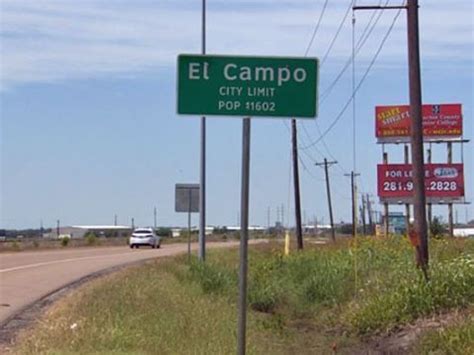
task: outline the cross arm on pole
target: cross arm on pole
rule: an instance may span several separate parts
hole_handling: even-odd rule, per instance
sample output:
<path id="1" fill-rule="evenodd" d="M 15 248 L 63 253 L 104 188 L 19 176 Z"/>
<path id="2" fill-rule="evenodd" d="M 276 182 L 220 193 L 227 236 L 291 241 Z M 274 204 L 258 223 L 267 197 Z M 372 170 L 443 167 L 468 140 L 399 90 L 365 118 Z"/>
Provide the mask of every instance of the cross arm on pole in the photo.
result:
<path id="1" fill-rule="evenodd" d="M 407 6 L 382 6 L 376 5 L 378 6 L 354 6 L 353 5 L 352 10 L 377 10 L 396 9 L 407 9 Z"/>
<path id="2" fill-rule="evenodd" d="M 313 165 L 318 166 L 324 166 L 326 164 L 329 166 L 336 164 L 337 164 L 337 161 L 327 161 L 326 163 L 324 162 L 318 162 Z"/>

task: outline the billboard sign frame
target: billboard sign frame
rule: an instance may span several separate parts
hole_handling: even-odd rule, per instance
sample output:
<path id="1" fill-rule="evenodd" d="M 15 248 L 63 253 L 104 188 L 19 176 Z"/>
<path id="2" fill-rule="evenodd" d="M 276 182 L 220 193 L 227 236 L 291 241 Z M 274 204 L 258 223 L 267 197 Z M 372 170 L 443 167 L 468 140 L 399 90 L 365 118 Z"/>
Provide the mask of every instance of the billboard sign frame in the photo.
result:
<path id="1" fill-rule="evenodd" d="M 434 163 L 432 164 L 425 164 L 425 191 L 427 203 L 441 204 L 460 203 L 464 203 L 465 192 L 464 175 L 464 167 L 462 163 Z M 413 203 L 413 197 L 412 164 L 377 164 L 377 193 L 381 202 L 393 204 L 409 204 Z"/>
<path id="2" fill-rule="evenodd" d="M 463 127 L 462 104 L 456 103 L 452 104 L 423 104 L 422 109 L 423 141 L 434 141 L 442 139 L 451 140 L 455 140 L 461 138 L 463 133 Z M 393 105 L 389 106 L 375 106 L 375 133 L 378 143 L 406 143 L 410 142 L 411 123 L 409 111 L 409 105 Z"/>

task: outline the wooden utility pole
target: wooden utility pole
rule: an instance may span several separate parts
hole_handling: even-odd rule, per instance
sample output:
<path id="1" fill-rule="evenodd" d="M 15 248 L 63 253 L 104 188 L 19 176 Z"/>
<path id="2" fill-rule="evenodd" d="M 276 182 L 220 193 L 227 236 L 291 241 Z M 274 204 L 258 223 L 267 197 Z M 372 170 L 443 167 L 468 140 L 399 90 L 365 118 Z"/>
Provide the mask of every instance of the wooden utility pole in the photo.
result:
<path id="1" fill-rule="evenodd" d="M 358 209 L 357 202 L 357 192 L 356 188 L 355 177 L 361 175 L 353 171 L 349 174 L 345 174 L 345 176 L 350 176 L 351 178 L 351 188 L 352 210 L 352 235 L 354 238 L 357 234 L 357 207 Z"/>
<path id="2" fill-rule="evenodd" d="M 320 166 L 324 165 L 326 181 L 326 188 L 328 203 L 329 215 L 330 219 L 331 231 L 331 237 L 333 242 L 335 242 L 336 241 L 334 224 L 333 215 L 331 196 L 330 190 L 330 186 L 328 170 L 328 166 L 332 165 L 337 164 L 337 161 L 334 161 L 328 162 L 326 158 L 325 158 L 323 163 L 315 163 L 315 165 Z"/>
<path id="3" fill-rule="evenodd" d="M 367 230 L 366 229 L 366 202 L 362 195 L 361 206 L 361 211 L 360 209 L 362 223 L 363 229 L 363 235 L 366 235 Z"/>
<path id="4" fill-rule="evenodd" d="M 453 204 L 449 202 L 448 207 L 448 218 L 449 232 L 449 236 L 452 237 L 454 236 L 453 231 L 454 227 L 453 216 Z M 448 142 L 447 145 L 447 161 L 450 165 L 452 162 L 452 142 Z"/>
<path id="5" fill-rule="evenodd" d="M 295 207 L 296 235 L 298 251 L 303 249 L 302 225 L 301 224 L 301 206 L 300 195 L 299 176 L 298 161 L 297 138 L 297 133 L 296 120 L 292 118 L 292 147 L 293 169 L 294 185 Z"/>
<path id="6" fill-rule="evenodd" d="M 271 209 L 269 206 L 267 209 L 267 226 L 268 230 L 270 229 L 271 225 Z"/>
<path id="7" fill-rule="evenodd" d="M 415 231 L 420 241 L 421 265 L 425 271 L 429 261 L 428 238 L 426 216 L 425 175 L 423 152 L 422 104 L 422 98 L 419 45 L 418 0 L 407 0 L 408 54 L 410 105 L 411 129 L 411 146 L 413 173 L 414 191 L 414 225 Z"/>
<path id="8" fill-rule="evenodd" d="M 370 233 L 374 233 L 374 232 L 373 213 L 370 199 L 369 194 L 366 194 L 366 201 L 368 212 L 368 218 Z"/>
<path id="9" fill-rule="evenodd" d="M 406 204 L 405 205 L 405 221 L 406 235 L 408 235 L 410 227 L 410 204 L 408 203 Z M 404 149 L 404 160 L 405 164 L 409 164 L 409 149 L 408 145 L 405 144 Z"/>
<path id="10" fill-rule="evenodd" d="M 354 6 L 352 10 L 397 9 L 406 9 L 407 13 L 408 60 L 409 74 L 409 87 L 410 107 L 411 129 L 411 148 L 413 180 L 414 230 L 420 244 L 420 262 L 426 277 L 428 276 L 426 270 L 429 262 L 428 241 L 428 233 L 426 217 L 426 204 L 423 147 L 422 108 L 421 74 L 420 69 L 418 9 L 418 0 L 407 0 L 406 5 L 394 6 Z"/>

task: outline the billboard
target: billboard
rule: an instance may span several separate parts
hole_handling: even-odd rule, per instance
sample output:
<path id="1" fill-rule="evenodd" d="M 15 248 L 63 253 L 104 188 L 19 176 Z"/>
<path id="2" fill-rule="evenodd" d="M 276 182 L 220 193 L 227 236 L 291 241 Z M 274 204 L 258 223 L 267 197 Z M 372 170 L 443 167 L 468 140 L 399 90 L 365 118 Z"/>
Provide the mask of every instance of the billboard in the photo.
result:
<path id="1" fill-rule="evenodd" d="M 422 106 L 422 118 L 424 141 L 430 141 L 440 139 L 452 139 L 461 137 L 462 133 L 462 104 L 441 104 L 437 105 L 427 104 Z M 409 105 L 398 105 L 394 106 L 376 106 L 375 111 L 376 118 L 375 123 L 376 136 L 379 143 L 406 142 L 410 142 L 411 124 L 409 109 Z"/>
<path id="2" fill-rule="evenodd" d="M 428 203 L 449 203 L 462 201 L 464 196 L 464 183 L 463 164 L 446 164 L 425 164 L 425 189 L 426 199 Z M 378 196 L 382 202 L 395 203 L 412 203 L 413 188 L 412 171 L 412 164 L 380 164 L 377 166 L 378 188 Z"/>

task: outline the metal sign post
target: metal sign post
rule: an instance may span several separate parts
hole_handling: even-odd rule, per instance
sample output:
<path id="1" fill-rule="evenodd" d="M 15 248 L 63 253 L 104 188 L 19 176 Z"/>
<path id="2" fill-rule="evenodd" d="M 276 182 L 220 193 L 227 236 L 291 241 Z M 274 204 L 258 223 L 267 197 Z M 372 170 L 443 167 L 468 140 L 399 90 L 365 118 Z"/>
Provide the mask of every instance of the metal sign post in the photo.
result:
<path id="1" fill-rule="evenodd" d="M 250 152 L 250 130 L 251 126 L 250 122 L 250 118 L 243 118 L 242 151 L 242 165 L 241 200 L 241 225 L 240 248 L 240 271 L 239 278 L 238 327 L 238 349 L 237 353 L 240 355 L 244 355 L 246 351 L 246 312 L 247 304 L 246 300 L 247 296 L 247 277 L 248 255 L 248 246 L 249 194 Z"/>
<path id="2" fill-rule="evenodd" d="M 175 212 L 184 212 L 188 213 L 188 258 L 191 254 L 191 213 L 194 212 L 196 213 L 199 212 L 200 198 L 200 184 L 176 184 L 175 189 Z"/>
<path id="3" fill-rule="evenodd" d="M 178 56 L 177 101 L 177 113 L 185 115 L 212 115 L 244 117 L 243 122 L 241 212 L 241 223 L 238 328 L 238 354 L 243 355 L 246 351 L 247 261 L 249 210 L 250 131 L 250 116 L 281 117 L 289 117 L 315 119 L 317 111 L 318 58 L 301 58 L 195 55 L 182 54 Z M 201 200 L 202 218 L 204 217 L 204 200 Z M 204 196 L 204 185 L 201 184 L 201 195 Z M 201 181 L 205 180 L 201 174 Z"/>

